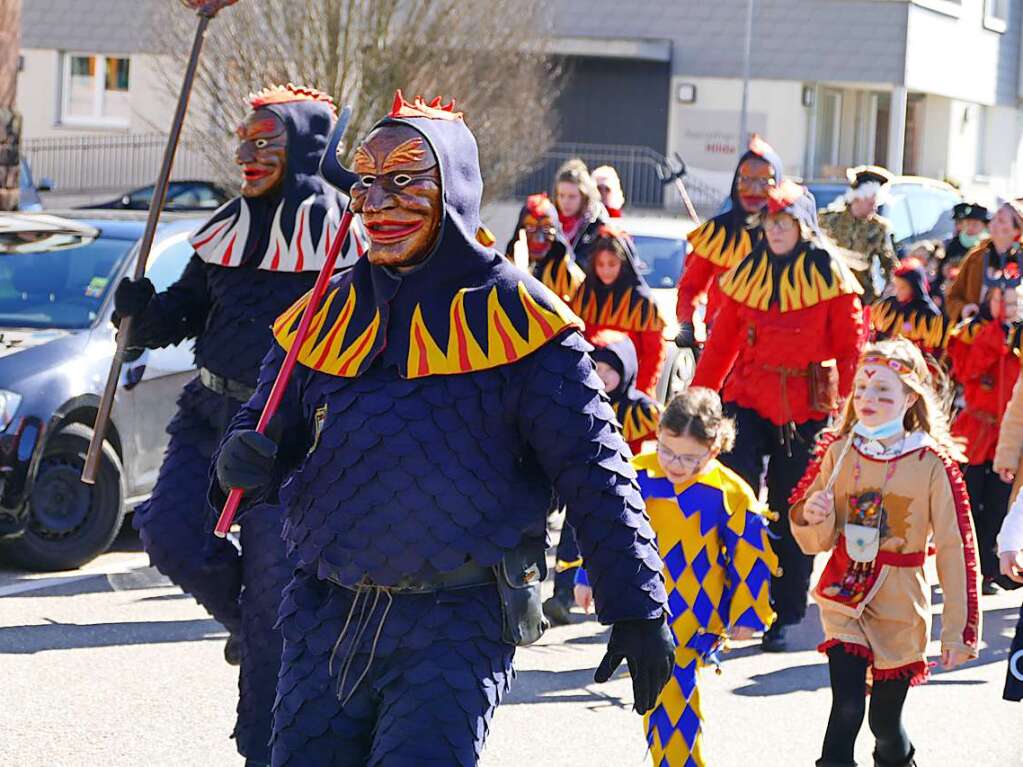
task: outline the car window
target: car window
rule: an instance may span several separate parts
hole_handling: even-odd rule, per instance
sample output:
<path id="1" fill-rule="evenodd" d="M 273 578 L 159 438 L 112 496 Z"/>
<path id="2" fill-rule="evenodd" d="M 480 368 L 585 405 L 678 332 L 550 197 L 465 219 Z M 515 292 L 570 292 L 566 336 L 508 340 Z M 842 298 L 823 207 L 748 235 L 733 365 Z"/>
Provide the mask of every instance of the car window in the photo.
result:
<path id="1" fill-rule="evenodd" d="M 913 236 L 917 238 L 927 237 L 940 228 L 943 218 L 951 222 L 951 211 L 957 200 L 954 194 L 935 189 L 923 187 L 907 188 L 905 196 L 908 205 L 913 226 Z"/>
<path id="2" fill-rule="evenodd" d="M 685 249 L 685 239 L 640 235 L 632 235 L 638 258 L 638 270 L 652 288 L 670 288 L 675 286 L 681 272 Z"/>
<path id="3" fill-rule="evenodd" d="M 96 319 L 114 277 L 133 245 L 133 240 L 87 237 L 75 234 L 19 232 L 0 239 L 0 327 L 79 329 L 90 327 Z"/>
<path id="4" fill-rule="evenodd" d="M 894 237 L 897 244 L 914 238 L 913 221 L 910 214 L 910 209 L 905 196 L 899 193 L 893 193 L 888 203 L 882 206 L 878 212 L 892 224 Z"/>
<path id="5" fill-rule="evenodd" d="M 188 239 L 188 233 L 178 233 L 156 243 L 147 264 L 146 275 L 153 284 L 157 292 L 165 290 L 180 277 L 193 253 L 193 249 Z"/>

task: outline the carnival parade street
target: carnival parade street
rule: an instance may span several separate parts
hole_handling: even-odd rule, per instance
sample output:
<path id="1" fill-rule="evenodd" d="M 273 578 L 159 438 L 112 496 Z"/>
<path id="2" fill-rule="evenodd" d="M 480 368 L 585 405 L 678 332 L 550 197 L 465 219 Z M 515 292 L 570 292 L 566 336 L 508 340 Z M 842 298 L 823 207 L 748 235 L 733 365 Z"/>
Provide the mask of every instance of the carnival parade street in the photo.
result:
<path id="1" fill-rule="evenodd" d="M 4 681 L 3 764 L 21 767 L 157 767 L 229 767 L 245 763 L 222 733 L 231 729 L 235 711 L 220 703 L 236 694 L 236 670 L 222 661 L 224 630 L 148 564 L 131 534 L 121 536 L 113 550 L 80 572 L 31 576 L 12 570 L 0 571 L 0 676 Z M 632 693 L 627 675 L 621 672 L 607 685 L 593 685 L 592 671 L 601 656 L 608 631 L 579 611 L 572 625 L 550 630 L 536 645 L 518 651 L 513 689 L 494 719 L 494 730 L 481 763 L 485 767 L 638 767 L 646 763 L 645 741 L 631 709 Z M 716 726 L 705 743 L 711 764 L 780 767 L 813 764 L 830 704 L 826 661 L 814 648 L 822 635 L 814 608 L 792 638 L 793 652 L 772 656 L 759 653 L 758 642 L 744 642 L 725 655 L 720 677 L 708 668 L 704 676 L 704 712 Z M 1021 767 L 1020 720 L 1014 706 L 989 693 L 1001 685 L 1019 598 L 1009 592 L 984 599 L 984 644 L 978 661 L 949 673 L 936 673 L 928 684 L 913 690 L 918 702 L 907 714 L 907 728 L 931 735 L 918 750 L 920 763 L 945 767 Z M 861 737 L 856 757 L 869 764 L 870 743 Z"/>

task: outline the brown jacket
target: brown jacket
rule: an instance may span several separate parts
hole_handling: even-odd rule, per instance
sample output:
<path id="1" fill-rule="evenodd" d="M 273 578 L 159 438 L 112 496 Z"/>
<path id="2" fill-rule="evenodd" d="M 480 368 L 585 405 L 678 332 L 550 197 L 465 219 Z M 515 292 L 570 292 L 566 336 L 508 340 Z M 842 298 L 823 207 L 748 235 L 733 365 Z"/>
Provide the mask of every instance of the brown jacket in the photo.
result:
<path id="1" fill-rule="evenodd" d="M 958 276 L 948 289 L 945 299 L 945 312 L 949 320 L 950 326 L 954 326 L 959 322 L 963 307 L 969 304 L 979 304 L 983 288 L 984 266 L 984 256 L 991 240 L 984 240 L 969 251 L 967 255 L 963 258 Z"/>
<path id="2" fill-rule="evenodd" d="M 993 466 L 996 472 L 1006 470 L 1014 472 L 1016 476 L 1009 501 L 1015 498 L 1023 481 L 1023 386 L 1021 377 L 1017 381 L 1001 421 Z"/>
<path id="3" fill-rule="evenodd" d="M 876 673 L 922 665 L 930 633 L 931 593 L 922 569 L 931 536 L 934 540 L 938 575 L 943 592 L 941 646 L 977 657 L 980 622 L 974 531 L 962 479 L 955 465 L 938 453 L 929 438 L 918 432 L 908 435 L 903 454 L 887 462 L 865 456 L 854 447 L 845 456 L 834 485 L 835 511 L 820 524 L 808 525 L 802 516 L 803 500 L 826 487 L 848 436 L 829 446 L 820 463 L 819 472 L 790 511 L 790 524 L 795 539 L 805 554 L 832 552 L 832 558 L 841 557 L 840 536 L 850 515 L 868 514 L 879 505 L 885 512 L 881 538 L 881 554 L 874 566 L 880 573 L 872 589 L 852 608 L 833 598 L 839 587 L 828 580 L 828 567 L 814 590 L 827 640 L 856 645 L 869 651 Z"/>

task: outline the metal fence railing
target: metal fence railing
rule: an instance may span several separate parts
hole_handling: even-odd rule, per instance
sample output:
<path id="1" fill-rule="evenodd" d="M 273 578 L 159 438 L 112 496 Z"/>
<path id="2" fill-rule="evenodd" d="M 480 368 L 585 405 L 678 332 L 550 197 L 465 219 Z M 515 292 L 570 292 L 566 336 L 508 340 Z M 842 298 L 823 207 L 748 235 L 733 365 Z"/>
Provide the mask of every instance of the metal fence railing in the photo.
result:
<path id="1" fill-rule="evenodd" d="M 519 198 L 532 193 L 550 190 L 557 170 L 562 163 L 576 157 L 582 159 L 590 170 L 603 165 L 612 165 L 620 177 L 627 204 L 633 207 L 657 208 L 678 204 L 673 185 L 665 185 L 658 173 L 658 168 L 667 162 L 664 156 L 646 146 L 575 143 L 557 143 L 541 156 L 533 167 L 515 183 L 515 196 Z M 725 193 L 688 175 L 685 182 L 688 193 L 697 209 L 703 211 L 714 210 L 720 205 Z"/>
<path id="2" fill-rule="evenodd" d="M 35 179 L 50 178 L 59 192 L 85 192 L 97 190 L 119 190 L 152 184 L 157 177 L 167 139 L 166 134 L 156 133 L 96 135 L 76 135 L 23 139 L 21 146 L 22 154 L 28 159 Z M 173 178 L 210 178 L 213 170 L 191 139 L 183 138 L 176 155 Z"/>

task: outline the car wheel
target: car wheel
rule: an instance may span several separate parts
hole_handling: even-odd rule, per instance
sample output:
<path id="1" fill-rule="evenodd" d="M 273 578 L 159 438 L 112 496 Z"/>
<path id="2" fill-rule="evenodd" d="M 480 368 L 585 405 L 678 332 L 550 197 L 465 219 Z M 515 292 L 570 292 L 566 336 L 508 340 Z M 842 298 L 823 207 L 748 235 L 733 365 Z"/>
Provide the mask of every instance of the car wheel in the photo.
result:
<path id="1" fill-rule="evenodd" d="M 70 424 L 51 436 L 47 442 L 29 498 L 29 523 L 22 536 L 4 543 L 0 551 L 13 563 L 30 570 L 51 571 L 74 569 L 90 561 L 107 550 L 119 532 L 124 516 L 123 470 L 117 454 L 108 442 L 104 442 L 102 459 L 95 484 L 91 486 L 81 482 L 80 478 L 93 431 L 82 424 Z"/>

